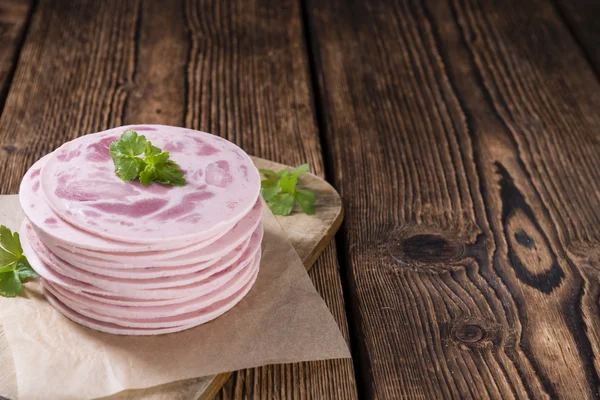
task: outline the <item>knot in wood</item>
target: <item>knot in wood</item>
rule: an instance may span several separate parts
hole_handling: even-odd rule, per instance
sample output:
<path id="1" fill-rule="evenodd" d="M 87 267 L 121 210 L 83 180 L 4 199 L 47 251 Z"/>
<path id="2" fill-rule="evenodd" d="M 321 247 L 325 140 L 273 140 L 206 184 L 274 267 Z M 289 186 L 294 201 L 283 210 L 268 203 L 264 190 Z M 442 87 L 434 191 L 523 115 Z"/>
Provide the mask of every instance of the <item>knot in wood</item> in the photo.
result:
<path id="1" fill-rule="evenodd" d="M 418 234 L 405 239 L 402 244 L 402 252 L 405 259 L 422 263 L 436 263 L 453 261 L 459 259 L 463 253 L 463 246 L 455 242 L 450 241 L 440 235 L 432 234 Z"/>
<path id="2" fill-rule="evenodd" d="M 3 150 L 9 154 L 10 154 L 16 151 L 17 149 L 17 147 L 13 145 L 6 145 L 2 147 Z"/>
<path id="3" fill-rule="evenodd" d="M 477 325 L 473 324 L 464 324 L 456 327 L 454 331 L 454 338 L 458 341 L 465 344 L 470 345 L 475 344 L 481 341 L 486 337 L 485 332 L 483 328 Z"/>

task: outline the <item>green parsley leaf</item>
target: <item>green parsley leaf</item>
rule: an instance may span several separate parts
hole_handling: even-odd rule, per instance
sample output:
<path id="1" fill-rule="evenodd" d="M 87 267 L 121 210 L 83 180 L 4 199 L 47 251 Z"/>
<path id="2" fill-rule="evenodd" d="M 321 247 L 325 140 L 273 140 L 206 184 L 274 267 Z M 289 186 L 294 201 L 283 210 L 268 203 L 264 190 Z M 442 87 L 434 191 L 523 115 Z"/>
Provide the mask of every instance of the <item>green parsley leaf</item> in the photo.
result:
<path id="1" fill-rule="evenodd" d="M 23 289 L 23 286 L 21 281 L 16 270 L 0 273 L 0 294 L 6 297 L 15 297 L 21 293 Z"/>
<path id="2" fill-rule="evenodd" d="M 279 215 L 289 215 L 296 203 L 304 213 L 311 215 L 315 214 L 315 210 L 314 206 L 315 200 L 315 196 L 312 191 L 305 189 L 297 189 L 298 181 L 299 176 L 309 171 L 308 163 L 295 168 L 292 173 L 289 168 L 284 169 L 278 172 L 264 169 L 258 171 L 267 178 L 261 181 L 261 195 L 268 204 L 273 213 Z"/>
<path id="3" fill-rule="evenodd" d="M 12 234 L 10 230 L 5 226 L 0 226 L 0 242 L 3 248 L 8 252 L 14 255 L 18 255 L 22 254 L 22 247 L 21 249 L 19 234 L 16 232 Z"/>
<path id="4" fill-rule="evenodd" d="M 167 184 L 175 186 L 183 186 L 187 183 L 181 171 L 176 163 L 169 160 L 165 163 L 155 167 L 156 176 L 155 180 L 160 183 Z"/>
<path id="5" fill-rule="evenodd" d="M 127 181 L 135 179 L 145 167 L 145 164 L 143 160 L 137 157 L 121 157 L 115 160 L 115 172 L 120 176 L 122 180 Z"/>
<path id="6" fill-rule="evenodd" d="M 281 189 L 283 192 L 292 194 L 295 192 L 297 183 L 298 181 L 298 176 L 291 174 L 281 177 L 280 181 L 280 185 Z"/>
<path id="7" fill-rule="evenodd" d="M 118 141 L 112 142 L 109 147 L 111 157 L 134 157 L 143 154 L 146 148 L 147 138 L 142 135 L 138 135 L 136 131 L 128 130 L 123 133 Z"/>
<path id="8" fill-rule="evenodd" d="M 173 162 L 169 163 L 169 152 L 163 152 L 153 155 L 147 156 L 144 160 L 146 165 L 144 170 L 140 174 L 140 182 L 144 185 L 148 185 L 153 181 L 157 181 L 161 183 L 176 185 L 181 185 L 185 184 L 185 180 L 183 178 L 183 173 L 177 169 L 177 164 Z"/>
<path id="9" fill-rule="evenodd" d="M 279 192 L 279 179 L 267 179 L 262 181 L 261 182 L 261 194 L 265 201 L 268 201 Z"/>
<path id="10" fill-rule="evenodd" d="M 277 174 L 279 177 L 283 177 L 288 175 L 292 173 L 291 172 L 288 167 L 285 169 L 281 170 L 277 172 Z"/>
<path id="11" fill-rule="evenodd" d="M 259 172 L 264 175 L 267 179 L 279 179 L 279 176 L 274 171 L 266 169 L 259 169 Z"/>
<path id="12" fill-rule="evenodd" d="M 120 139 L 110 144 L 109 148 L 110 154 L 113 159 L 115 166 L 115 171 L 120 178 L 126 181 L 138 178 L 143 185 L 148 185 L 155 181 L 160 183 L 178 186 L 182 186 L 186 184 L 185 180 L 179 166 L 173 160 L 169 160 L 169 152 L 164 152 L 159 148 L 155 146 L 142 135 L 138 135 L 135 131 L 128 130 L 121 135 Z M 144 154 L 144 158 L 137 157 Z"/>
<path id="13" fill-rule="evenodd" d="M 161 149 L 153 145 L 152 144 L 151 142 L 147 142 L 146 144 L 146 148 L 144 153 L 146 157 L 156 155 L 161 153 L 162 151 Z"/>
<path id="14" fill-rule="evenodd" d="M 40 277 L 32 268 L 23 253 L 18 232 L 13 233 L 5 226 L 0 226 L 0 295 L 9 297 L 13 297 L 21 293 L 23 288 L 22 282 L 31 279 Z"/>
<path id="15" fill-rule="evenodd" d="M 155 155 L 147 156 L 145 159 L 145 168 L 140 174 L 140 181 L 143 185 L 147 185 L 154 181 L 166 184 L 177 186 L 185 185 L 186 181 L 183 177 L 183 173 L 178 169 L 179 167 L 176 163 L 169 159 L 169 152 L 164 152 Z"/>
<path id="16" fill-rule="evenodd" d="M 0 268 L 0 272 L 2 272 L 2 268 L 8 267 L 10 268 L 6 270 L 12 270 L 16 265 L 17 260 L 18 262 L 18 257 L 15 257 L 15 255 L 2 248 L 0 248 L 0 266 L 3 266 Z"/>
<path id="17" fill-rule="evenodd" d="M 169 152 L 163 152 L 145 157 L 144 161 L 147 167 L 148 166 L 154 167 L 165 163 L 166 163 L 169 158 Z"/>
<path id="18" fill-rule="evenodd" d="M 0 273 L 8 272 L 11 271 L 15 270 L 17 264 L 15 263 L 11 263 L 13 264 L 10 264 L 0 268 Z"/>
<path id="19" fill-rule="evenodd" d="M 17 264 L 16 271 L 21 282 L 24 282 L 30 279 L 34 279 L 39 277 L 39 275 L 31 266 L 25 257 L 22 257 Z"/>
<path id="20" fill-rule="evenodd" d="M 294 175 L 298 176 L 305 173 L 309 171 L 309 165 L 307 164 L 303 164 L 299 166 L 293 171 L 293 175 Z"/>
<path id="21" fill-rule="evenodd" d="M 289 215 L 294 205 L 294 195 L 289 193 L 281 193 L 272 197 L 269 203 L 268 203 L 270 208 L 274 214 L 279 215 Z"/>
<path id="22" fill-rule="evenodd" d="M 18 262 L 22 255 L 22 250 L 19 238 L 19 234 L 15 232 L 14 234 L 5 226 L 0 226 L 0 268 L 6 271 L 15 270 L 17 262 Z"/>
<path id="23" fill-rule="evenodd" d="M 299 205 L 303 212 L 309 215 L 314 215 L 315 213 L 314 202 L 315 204 L 315 196 L 313 192 L 309 190 L 297 190 L 295 193 L 295 202 Z"/>
<path id="24" fill-rule="evenodd" d="M 140 183 L 145 186 L 149 185 L 155 180 L 156 176 L 156 172 L 154 168 L 152 167 L 148 167 L 141 172 L 140 171 L 139 177 Z"/>

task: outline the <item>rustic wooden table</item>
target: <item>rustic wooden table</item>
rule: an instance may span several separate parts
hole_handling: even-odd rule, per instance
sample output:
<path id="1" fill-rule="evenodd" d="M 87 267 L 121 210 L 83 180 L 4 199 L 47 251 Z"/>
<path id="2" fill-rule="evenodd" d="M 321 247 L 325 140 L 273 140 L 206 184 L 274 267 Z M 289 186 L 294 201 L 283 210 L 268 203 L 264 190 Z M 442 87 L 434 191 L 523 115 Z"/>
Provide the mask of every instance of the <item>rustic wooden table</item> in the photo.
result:
<path id="1" fill-rule="evenodd" d="M 38 1 L 0 0 L 0 193 L 17 193 L 20 177 L 33 162 L 63 142 L 89 132 L 130 123 L 158 123 L 193 127 L 223 136 L 255 155 L 288 164 L 310 163 L 318 175 L 326 176 L 342 194 L 347 218 L 335 244 L 331 244 L 310 274 L 350 343 L 354 359 L 267 367 L 237 372 L 218 394 L 218 398 L 412 399 L 465 398 L 599 398 L 600 377 L 600 135 L 600 51 L 599 5 L 587 0 L 451 0 L 359 1 L 325 0 Z"/>

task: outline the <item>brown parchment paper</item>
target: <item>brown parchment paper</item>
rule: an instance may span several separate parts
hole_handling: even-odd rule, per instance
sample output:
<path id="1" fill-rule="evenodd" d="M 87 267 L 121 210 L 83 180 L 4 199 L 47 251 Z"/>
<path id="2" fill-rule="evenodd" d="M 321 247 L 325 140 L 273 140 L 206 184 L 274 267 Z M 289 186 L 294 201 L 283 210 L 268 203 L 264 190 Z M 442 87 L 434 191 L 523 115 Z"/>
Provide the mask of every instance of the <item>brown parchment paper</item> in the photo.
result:
<path id="1" fill-rule="evenodd" d="M 315 290 L 298 256 L 271 212 L 265 206 L 263 216 L 265 233 L 261 266 L 258 280 L 246 297 L 234 308 L 214 321 L 180 333 L 146 337 L 110 335 L 89 329 L 72 322 L 53 309 L 43 298 L 40 285 L 36 282 L 27 283 L 24 296 L 10 299 L 0 297 L 0 359 L 2 366 L 0 373 L 0 385 L 6 384 L 0 392 L 11 398 L 28 399 L 85 399 L 106 396 L 128 389 L 149 387 L 184 379 L 270 364 L 350 357 L 347 345 L 327 307 Z M 0 196 L 0 223 L 17 229 L 23 217 L 16 196 Z"/>

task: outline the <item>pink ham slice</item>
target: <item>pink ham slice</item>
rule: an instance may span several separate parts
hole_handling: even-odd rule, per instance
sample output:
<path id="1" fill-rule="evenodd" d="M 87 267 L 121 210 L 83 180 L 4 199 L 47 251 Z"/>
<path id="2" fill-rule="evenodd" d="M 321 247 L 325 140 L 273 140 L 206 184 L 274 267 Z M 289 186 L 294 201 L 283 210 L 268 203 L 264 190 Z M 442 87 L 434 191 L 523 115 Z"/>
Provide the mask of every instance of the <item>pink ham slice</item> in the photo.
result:
<path id="1" fill-rule="evenodd" d="M 112 299 L 121 302 L 125 299 L 133 299 L 141 301 L 154 301 L 153 305 L 163 305 L 179 303 L 190 299 L 199 297 L 208 294 L 212 289 L 216 289 L 214 286 L 204 287 L 205 290 L 199 291 L 198 286 L 207 286 L 202 283 L 182 286 L 177 288 L 169 288 L 156 290 L 134 291 L 123 293 L 116 293 L 106 289 L 98 287 L 92 284 L 80 281 L 64 275 L 59 272 L 41 260 L 38 254 L 33 248 L 27 237 L 26 222 L 25 220 L 20 231 L 21 244 L 23 248 L 23 252 L 34 269 L 43 279 L 43 281 L 49 281 L 57 285 L 65 288 L 72 292 L 84 295 Z M 217 276 L 220 283 L 225 283 Z"/>
<path id="2" fill-rule="evenodd" d="M 187 326 L 174 326 L 169 328 L 157 329 L 140 329 L 128 328 L 114 324 L 94 320 L 78 313 L 66 306 L 44 287 L 44 294 L 48 302 L 58 311 L 66 317 L 75 322 L 83 326 L 99 331 L 112 334 L 123 335 L 158 335 L 179 332 L 193 327 L 193 325 Z"/>
<path id="3" fill-rule="evenodd" d="M 231 308 L 249 291 L 258 272 L 255 268 L 255 275 L 252 280 L 242 287 L 242 289 L 229 298 L 214 303 L 207 307 L 187 313 L 165 317 L 157 318 L 134 319 L 128 318 L 120 318 L 113 316 L 100 314 L 90 310 L 82 308 L 56 293 L 51 293 L 64 304 L 74 311 L 82 315 L 100 322 L 110 323 L 129 328 L 156 329 L 169 328 L 175 326 L 195 326 L 209 321 L 215 318 Z"/>
<path id="4" fill-rule="evenodd" d="M 102 299 L 71 292 L 66 289 L 47 281 L 44 282 L 44 287 L 49 288 L 52 293 L 56 292 L 83 308 L 88 309 L 106 315 L 112 315 L 117 317 L 139 319 L 171 316 L 190 312 L 207 307 L 211 304 L 226 298 L 232 295 L 240 289 L 253 277 L 255 271 L 254 266 L 251 268 L 245 268 L 236 274 L 234 278 L 221 290 L 214 291 L 206 295 L 171 304 L 159 305 L 152 304 L 153 302 L 147 301 L 140 304 L 139 300 L 132 299 L 118 304 L 107 303 Z"/>
<path id="5" fill-rule="evenodd" d="M 58 273 L 112 292 L 127 294 L 133 291 L 139 291 L 155 289 L 175 288 L 202 282 L 203 286 L 193 285 L 200 292 L 207 286 L 217 286 L 222 282 L 226 282 L 249 262 L 259 250 L 263 234 L 261 226 L 255 231 L 250 240 L 248 247 L 244 250 L 240 249 L 231 253 L 236 262 L 226 264 L 217 262 L 209 267 L 192 273 L 167 277 L 146 279 L 137 277 L 132 274 L 129 278 L 115 278 L 93 273 L 69 264 L 59 259 L 43 248 L 43 244 L 37 239 L 31 229 L 26 230 L 28 243 L 32 245 L 41 261 Z"/>
<path id="6" fill-rule="evenodd" d="M 167 278 L 146 280 L 144 287 L 140 286 L 140 280 L 133 280 L 104 277 L 81 270 L 74 277 L 75 267 L 67 272 L 61 270 L 55 265 L 45 263 L 34 249 L 29 237 L 26 222 L 21 229 L 21 239 L 24 253 L 32 266 L 42 277 L 58 285 L 63 286 L 74 292 L 86 291 L 92 293 L 107 295 L 118 293 L 124 296 L 139 299 L 169 299 L 180 297 L 200 296 L 216 290 L 231 279 L 236 273 L 247 265 L 254 256 L 260 252 L 260 243 L 262 239 L 262 224 L 258 230 L 256 240 L 258 244 L 257 248 L 253 249 L 254 253 L 250 253 L 247 248 L 245 259 L 241 259 L 228 267 L 201 280 L 194 279 L 187 276 L 178 276 Z"/>
<path id="7" fill-rule="evenodd" d="M 168 319 L 179 316 L 184 316 L 208 308 L 212 305 L 233 295 L 244 288 L 255 276 L 258 272 L 258 264 L 254 258 L 248 266 L 238 273 L 230 285 L 222 291 L 214 292 L 204 296 L 174 305 L 155 307 L 138 308 L 109 305 L 93 301 L 52 284 L 46 288 L 66 305 L 84 315 L 107 322 L 145 320 Z"/>
<path id="8" fill-rule="evenodd" d="M 58 245 L 73 253 L 80 254 L 91 257 L 100 258 L 104 260 L 116 261 L 125 264 L 143 266 L 146 261 L 150 261 L 170 259 L 176 259 L 178 263 L 186 263 L 186 259 L 196 259 L 202 254 L 206 257 L 226 250 L 242 240 L 248 238 L 256 228 L 261 218 L 262 210 L 262 200 L 259 199 L 254 206 L 242 219 L 232 226 L 228 226 L 228 230 L 221 232 L 210 238 L 182 248 L 166 251 L 152 251 L 132 253 L 130 252 L 99 252 L 76 248 L 71 248 Z"/>
<path id="9" fill-rule="evenodd" d="M 45 241 L 68 248 L 87 249 L 97 251 L 134 253 L 148 251 L 162 251 L 174 249 L 178 250 L 183 249 L 191 245 L 198 245 L 192 240 L 175 241 L 171 242 L 166 241 L 154 244 L 136 244 L 117 241 L 97 236 L 66 222 L 48 206 L 46 197 L 40 187 L 40 178 L 41 170 L 51 156 L 51 153 L 40 159 L 27 171 L 20 185 L 19 198 L 24 213 Z M 221 235 L 226 233 L 228 229 L 224 229 Z M 218 239 L 220 235 L 216 234 L 214 240 Z"/>
<path id="10" fill-rule="evenodd" d="M 247 293 L 251 288 L 255 281 L 258 273 L 242 289 L 233 295 L 223 300 L 216 302 L 209 307 L 185 317 L 185 321 L 194 321 L 187 325 L 180 325 L 176 317 L 173 318 L 168 321 L 161 321 L 156 325 L 166 325 L 166 327 L 160 328 L 148 328 L 130 327 L 122 324 L 102 321 L 83 315 L 66 306 L 52 294 L 46 291 L 46 297 L 52 306 L 68 318 L 84 326 L 100 331 L 113 334 L 130 335 L 154 335 L 178 332 L 184 330 L 188 329 L 216 318 L 234 307 Z"/>
<path id="11" fill-rule="evenodd" d="M 76 293 L 77 295 L 95 302 L 111 305 L 127 307 L 127 308 L 134 307 L 138 308 L 167 306 L 176 305 L 202 297 L 213 295 L 219 295 L 220 291 L 213 292 L 205 295 L 195 296 L 194 295 L 181 297 L 176 297 L 165 299 L 141 299 L 126 297 L 115 294 L 102 294 L 97 291 L 100 289 L 94 288 L 91 290 L 81 290 L 73 291 L 71 287 L 65 286 L 71 293 Z M 44 286 L 49 285 L 57 286 L 54 282 L 41 278 Z"/>
<path id="12" fill-rule="evenodd" d="M 99 271 L 100 273 L 74 266 L 64 261 L 47 249 L 28 226 L 26 230 L 28 244 L 30 244 L 38 257 L 45 265 L 51 265 L 54 270 L 61 274 L 97 287 L 107 289 L 113 286 L 116 291 L 120 286 L 125 290 L 132 287 L 144 290 L 158 288 L 179 286 L 200 281 L 240 263 L 244 263 L 258 251 L 262 237 L 262 227 L 257 228 L 253 235 L 244 245 L 240 246 L 207 267 L 201 265 L 190 271 L 186 268 L 187 273 L 172 273 L 168 276 L 153 277 L 149 278 L 138 272 L 130 269 L 121 273 L 126 276 L 117 277 L 106 275 L 106 271 L 114 271 L 110 270 Z"/>
<path id="13" fill-rule="evenodd" d="M 213 236 L 246 215 L 258 200 L 261 178 L 248 155 L 232 143 L 213 135 L 181 128 L 156 125 L 146 126 L 152 130 L 142 132 L 154 145 L 171 152 L 171 158 L 179 164 L 184 171 L 191 171 L 186 177 L 188 184 L 180 187 L 171 187 L 155 184 L 145 187 L 122 181 L 113 171 L 115 165 L 106 152 L 107 145 L 130 127 L 122 127 L 81 137 L 65 144 L 55 151 L 46 162 L 41 171 L 41 186 L 50 207 L 60 218 L 85 231 L 111 240 L 142 244 L 172 243 L 187 240 L 199 241 Z"/>
<path id="14" fill-rule="evenodd" d="M 115 294 L 102 294 L 92 291 L 84 291 L 71 292 L 85 298 L 100 303 L 119 306 L 141 308 L 177 305 L 189 301 L 190 301 L 206 295 L 194 296 L 175 297 L 167 299 L 141 299 L 126 297 Z M 56 285 L 51 282 L 42 278 L 43 285 Z M 221 292 L 219 291 L 207 294 L 206 296 L 218 294 Z"/>
<path id="15" fill-rule="evenodd" d="M 217 259 L 223 256 L 242 243 L 249 237 L 259 224 L 261 220 L 262 207 L 262 203 L 259 199 L 255 204 L 251 211 L 226 234 L 218 240 L 203 248 L 192 252 L 167 259 L 160 257 L 156 259 L 143 255 L 139 257 L 136 255 L 123 255 L 119 257 L 102 256 L 94 257 L 76 253 L 63 248 L 46 243 L 50 250 L 66 261 L 74 265 L 85 267 L 121 268 L 134 267 L 166 267 L 186 265 L 190 265 Z"/>
<path id="16" fill-rule="evenodd" d="M 169 267 L 119 268 L 94 267 L 87 265 L 83 268 L 87 271 L 101 275 L 118 278 L 136 278 L 141 279 L 158 278 L 189 274 L 210 268 L 217 268 L 226 267 L 237 261 L 246 250 L 250 242 L 250 237 L 246 241 L 233 251 L 218 259 L 190 265 L 177 266 Z M 68 263 L 60 258 L 49 250 L 44 244 L 34 238 L 32 242 L 34 249 L 46 264 L 58 264 L 61 266 Z M 78 263 L 78 268 L 84 267 Z"/>

